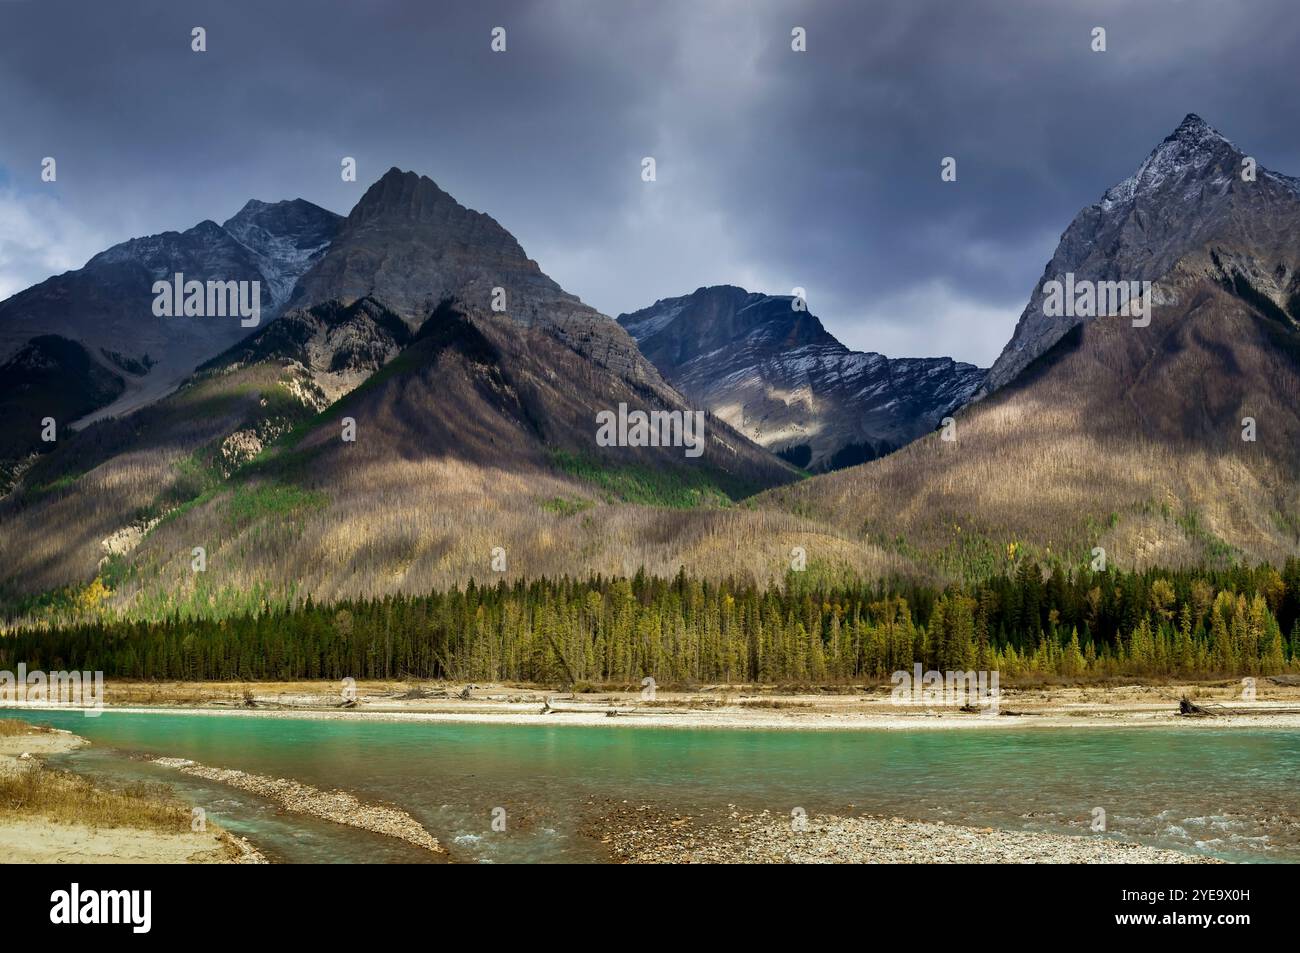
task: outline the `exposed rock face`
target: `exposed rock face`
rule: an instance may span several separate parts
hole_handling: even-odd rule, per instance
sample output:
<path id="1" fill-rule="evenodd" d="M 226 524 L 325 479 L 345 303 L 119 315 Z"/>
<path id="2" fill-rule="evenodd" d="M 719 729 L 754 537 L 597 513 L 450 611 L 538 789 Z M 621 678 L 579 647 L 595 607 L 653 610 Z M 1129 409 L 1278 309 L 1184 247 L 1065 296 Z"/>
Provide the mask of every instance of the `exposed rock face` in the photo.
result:
<path id="1" fill-rule="evenodd" d="M 326 255 L 303 277 L 286 316 L 212 363 L 241 367 L 270 359 L 304 368 L 303 386 L 322 389 L 332 401 L 401 352 L 401 367 L 347 402 L 350 414 L 383 439 L 367 441 L 366 450 L 376 461 L 413 460 L 432 454 L 514 472 L 525 469 L 551 470 L 558 452 L 570 466 L 638 466 L 687 481 L 706 473 L 728 487 L 761 488 L 793 478 L 793 472 L 718 419 L 705 423 L 703 455 L 696 462 L 676 446 L 602 446 L 596 441 L 598 414 L 620 407 L 682 412 L 700 409 L 667 384 L 618 323 L 583 304 L 540 271 L 511 235 L 489 216 L 463 207 L 428 178 L 392 169 L 370 187 L 348 217 Z M 359 452 L 340 457 L 332 426 L 323 428 L 317 472 L 327 472 L 336 456 L 342 471 L 355 466 Z M 492 309 L 495 288 L 505 290 L 505 312 Z M 315 433 L 302 446 L 317 446 Z"/>
<path id="2" fill-rule="evenodd" d="M 336 299 L 345 304 L 369 295 L 400 314 L 414 330 L 445 301 L 453 298 L 461 310 L 485 315 L 492 313 L 494 287 L 505 290 L 505 314 L 523 327 L 540 327 L 582 354 L 633 382 L 666 396 L 669 389 L 620 326 L 562 289 L 529 258 L 514 237 L 487 214 L 465 208 L 428 178 L 393 168 L 371 186 L 347 218 L 327 254 L 303 277 L 292 303 L 302 307 Z"/>
<path id="3" fill-rule="evenodd" d="M 1158 281 L 1191 252 L 1217 245 L 1221 260 L 1235 249 L 1250 246 L 1253 260 L 1234 261 L 1232 267 L 1245 272 L 1258 271 L 1256 283 L 1283 304 L 1300 290 L 1293 267 L 1287 263 L 1280 274 L 1260 263 L 1274 258 L 1291 237 L 1300 209 L 1300 180 L 1258 167 L 1255 181 L 1242 181 L 1244 154 L 1197 115 L 1189 114 L 1172 134 L 1159 144 L 1131 177 L 1108 190 L 1098 202 L 1082 210 L 1067 229 L 1021 317 L 1013 337 L 990 370 L 982 394 L 1003 387 L 1084 318 L 1045 315 L 1043 285 L 1068 273 L 1090 281 Z M 1156 303 L 1162 302 L 1157 288 Z"/>
<path id="4" fill-rule="evenodd" d="M 891 359 L 879 354 L 852 351 L 832 336 L 812 313 L 792 307 L 792 297 L 755 294 L 733 286 L 714 286 L 678 298 L 666 299 L 618 319 L 665 377 L 691 399 L 765 447 L 811 469 L 834 469 L 882 456 L 931 430 L 948 414 L 965 403 L 983 380 L 984 370 L 949 358 Z"/>
<path id="5" fill-rule="evenodd" d="M 376 462 L 439 455 L 509 472 L 552 469 L 556 452 L 594 470 L 637 465 L 664 478 L 690 479 L 707 474 L 729 488 L 748 487 L 748 491 L 792 480 L 792 471 L 719 420 L 705 420 L 702 456 L 687 458 L 681 445 L 599 445 L 595 439 L 597 414 L 624 403 L 634 410 L 686 410 L 688 405 L 670 389 L 671 400 L 661 400 L 589 360 L 540 327 L 521 328 L 504 316 L 463 314 L 445 303 L 425 322 L 401 355 L 401 368 L 347 400 L 348 412 L 370 427 L 382 429 L 384 438 L 367 445 L 366 451 Z M 325 425 L 304 439 L 303 446 L 321 446 L 317 472 L 355 467 L 361 455 L 336 445 L 333 428 Z"/>
<path id="6" fill-rule="evenodd" d="M 287 303 L 299 279 L 322 256 L 332 240 L 342 220 L 338 215 L 304 200 L 298 199 L 273 203 L 250 200 L 242 210 L 221 226 L 251 253 L 269 291 L 273 307 L 277 310 Z"/>
<path id="7" fill-rule="evenodd" d="M 232 347 L 201 367 L 202 372 L 226 373 L 261 362 L 274 362 L 299 372 L 290 378 L 296 396 L 305 404 L 320 410 L 351 390 L 394 357 L 412 340 L 413 334 L 400 316 L 367 296 L 346 306 L 334 300 L 308 309 L 294 308 L 262 331 Z"/>

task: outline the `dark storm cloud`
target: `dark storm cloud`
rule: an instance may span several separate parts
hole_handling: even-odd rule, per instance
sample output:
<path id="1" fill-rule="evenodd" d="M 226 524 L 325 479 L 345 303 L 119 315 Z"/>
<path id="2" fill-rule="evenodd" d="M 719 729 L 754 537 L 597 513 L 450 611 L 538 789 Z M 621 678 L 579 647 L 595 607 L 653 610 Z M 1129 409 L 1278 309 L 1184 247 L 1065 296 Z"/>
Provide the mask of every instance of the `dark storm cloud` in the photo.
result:
<path id="1" fill-rule="evenodd" d="M 0 2 L 0 294 L 10 293 L 123 238 L 230 216 L 247 200 L 300 196 L 345 213 L 373 179 L 393 164 L 427 174 L 464 203 L 494 215 L 562 285 L 611 315 L 723 281 L 775 293 L 806 287 L 813 310 L 848 344 L 899 355 L 946 353 L 988 364 L 1003 344 L 1057 238 L 1076 212 L 1129 173 L 1187 112 L 1197 112 L 1269 167 L 1300 173 L 1300 131 L 1292 108 L 1299 30 L 1288 0 L 1227 5 L 1209 0 L 1120 3 L 1017 0 L 851 3 L 737 2 L 546 2 L 530 3 L 356 2 Z M 40 158 L 58 158 L 58 184 L 38 182 Z M 360 183 L 340 182 L 339 160 L 357 157 Z M 191 27 L 207 28 L 208 53 L 190 52 Z M 808 30 L 808 53 L 790 52 L 790 29 Z M 489 51 L 490 29 L 507 28 L 508 52 Z M 958 159 L 958 182 L 938 179 L 943 156 Z M 657 158 L 658 182 L 640 181 L 640 159 Z M 1107 28 L 1107 53 L 1089 50 L 1092 27 Z"/>

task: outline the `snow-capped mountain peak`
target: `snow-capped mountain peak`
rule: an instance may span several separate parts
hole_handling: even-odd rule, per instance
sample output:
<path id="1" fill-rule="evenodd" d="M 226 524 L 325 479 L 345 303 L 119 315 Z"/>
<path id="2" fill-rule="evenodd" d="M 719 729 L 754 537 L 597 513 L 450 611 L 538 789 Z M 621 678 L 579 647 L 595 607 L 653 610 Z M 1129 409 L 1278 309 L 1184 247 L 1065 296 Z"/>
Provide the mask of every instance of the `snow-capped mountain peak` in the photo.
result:
<path id="1" fill-rule="evenodd" d="M 1103 209 L 1108 210 L 1134 200 L 1140 196 L 1157 192 L 1168 183 L 1191 177 L 1200 178 L 1218 173 L 1218 177 L 1225 178 L 1235 172 L 1242 155 L 1231 142 L 1194 113 L 1187 115 L 1180 125 L 1155 148 L 1134 174 L 1106 192 L 1100 204 Z"/>

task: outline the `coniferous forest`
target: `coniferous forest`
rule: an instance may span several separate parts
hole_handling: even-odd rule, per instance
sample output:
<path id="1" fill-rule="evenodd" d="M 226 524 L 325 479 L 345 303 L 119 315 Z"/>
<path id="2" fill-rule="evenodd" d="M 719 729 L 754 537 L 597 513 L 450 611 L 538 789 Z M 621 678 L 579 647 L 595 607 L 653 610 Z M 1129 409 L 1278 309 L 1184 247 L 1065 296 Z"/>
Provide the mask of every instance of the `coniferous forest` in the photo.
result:
<path id="1" fill-rule="evenodd" d="M 1045 572 L 1033 562 L 972 587 L 929 588 L 914 583 L 828 587 L 791 572 L 783 586 L 715 583 L 685 576 L 543 580 L 323 605 L 307 601 L 289 608 L 216 619 L 123 620 L 105 616 L 12 631 L 0 641 L 0 669 L 101 670 L 110 678 L 228 680 L 449 678 L 583 685 L 635 684 L 649 674 L 662 685 L 750 682 L 789 685 L 827 685 L 880 680 L 917 662 L 938 670 L 997 670 L 1004 679 L 1047 677 L 1078 679 L 1242 676 L 1300 670 L 1300 560 L 1291 559 L 1281 570 L 1265 565 L 1213 571 Z"/>

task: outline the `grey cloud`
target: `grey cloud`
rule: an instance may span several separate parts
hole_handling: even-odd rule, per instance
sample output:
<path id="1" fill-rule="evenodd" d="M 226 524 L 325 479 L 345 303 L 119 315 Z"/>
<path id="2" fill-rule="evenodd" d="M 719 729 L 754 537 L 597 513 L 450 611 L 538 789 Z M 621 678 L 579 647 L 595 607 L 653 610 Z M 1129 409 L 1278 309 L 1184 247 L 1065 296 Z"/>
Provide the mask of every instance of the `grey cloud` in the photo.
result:
<path id="1" fill-rule="evenodd" d="M 368 183 L 393 164 L 427 174 L 462 202 L 490 213 L 564 286 L 611 315 L 707 284 L 730 282 L 780 294 L 800 284 L 829 328 L 854 346 L 912 355 L 943 353 L 987 363 L 1004 342 L 1055 240 L 1077 211 L 1131 171 L 1186 112 L 1197 112 L 1269 167 L 1300 174 L 1300 129 L 1287 112 L 1300 28 L 1286 0 L 1227 7 L 1216 0 L 1042 3 L 1037 0 L 892 0 L 882 3 L 699 2 L 367 3 L 280 1 L 54 3 L 0 4 L 0 163 L 16 201 L 54 201 L 78 233 L 118 239 L 231 215 L 248 199 L 302 197 L 345 213 Z M 0 288 L 40 280 L 50 255 L 12 252 Z M 59 158 L 59 183 L 43 187 L 36 179 L 42 155 Z M 808 29 L 809 52 L 792 54 L 788 37 L 794 24 Z M 359 159 L 361 183 L 338 180 L 343 155 Z M 1108 29 L 1108 52 L 1091 53 L 1088 32 L 1097 24 Z M 507 27 L 509 52 L 490 53 L 489 30 Z M 207 27 L 209 52 L 190 52 L 189 30 Z M 958 158 L 958 182 L 940 183 L 939 160 Z M 657 157 L 659 181 L 639 181 L 643 155 Z"/>

